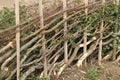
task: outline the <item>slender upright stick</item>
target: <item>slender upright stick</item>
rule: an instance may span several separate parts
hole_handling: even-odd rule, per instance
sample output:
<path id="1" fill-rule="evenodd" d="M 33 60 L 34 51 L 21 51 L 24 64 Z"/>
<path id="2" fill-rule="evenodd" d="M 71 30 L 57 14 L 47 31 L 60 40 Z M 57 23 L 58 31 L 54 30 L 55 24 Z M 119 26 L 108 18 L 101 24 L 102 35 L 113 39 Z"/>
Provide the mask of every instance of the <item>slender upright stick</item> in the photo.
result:
<path id="1" fill-rule="evenodd" d="M 47 65 L 46 52 L 45 39 L 45 35 L 42 35 L 42 51 L 44 59 L 44 77 L 47 78 Z M 43 14 L 43 3 L 42 5 L 43 1 L 44 0 L 39 0 L 39 9 L 40 23 L 41 27 L 44 27 L 44 23 Z"/>
<path id="2" fill-rule="evenodd" d="M 68 44 L 67 46 L 68 41 L 66 40 L 65 39 L 64 46 L 64 53 L 65 63 L 69 62 L 68 61 Z M 65 12 L 64 11 L 63 18 L 66 19 L 67 17 L 67 12 L 64 10 L 66 10 L 67 6 L 67 4 L 66 0 L 63 0 L 63 9 Z M 67 32 L 67 22 L 65 22 L 64 25 L 64 36 L 66 36 Z"/>
<path id="3" fill-rule="evenodd" d="M 88 7 L 88 0 L 84 0 L 85 2 L 84 1 L 86 7 L 87 5 Z M 85 8 L 85 13 L 87 16 L 88 12 L 88 8 Z"/>
<path id="4" fill-rule="evenodd" d="M 119 0 L 116 0 L 116 5 L 119 5 Z"/>
<path id="5" fill-rule="evenodd" d="M 100 35 L 100 39 L 101 39 L 99 44 L 99 48 L 98 59 L 98 64 L 101 65 L 102 55 L 102 46 L 103 48 L 102 44 L 103 40 L 102 42 L 103 35 L 102 30 L 103 32 L 104 21 L 102 20 L 100 28 L 100 33 L 101 31 Z M 103 8 L 104 6 L 105 0 L 102 0 Z M 104 13 L 104 7 L 103 9 L 103 15 Z"/>
<path id="6" fill-rule="evenodd" d="M 83 54 L 87 54 L 87 28 L 84 33 L 84 43 Z M 81 60 L 78 60 L 77 64 L 78 68 L 80 66 L 82 66 Z M 87 19 L 88 9 L 89 8 L 85 8 L 86 19 Z M 88 0 L 84 0 L 85 6 L 88 6 Z M 85 61 L 85 66 L 86 64 L 86 59 Z"/>
<path id="7" fill-rule="evenodd" d="M 83 49 L 84 52 L 82 53 L 86 54 L 87 52 L 87 28 L 84 33 L 84 51 Z M 86 19 L 87 19 L 88 9 L 89 8 L 85 8 Z M 88 0 L 84 0 L 85 2 L 84 1 L 86 7 L 87 5 L 88 7 Z M 85 61 L 85 66 L 86 64 L 86 59 Z"/>
<path id="8" fill-rule="evenodd" d="M 119 5 L 119 0 L 113 0 L 113 4 Z"/>
<path id="9" fill-rule="evenodd" d="M 117 50 L 117 44 L 116 35 L 113 42 L 114 45 L 113 52 L 114 50 L 113 55 L 113 60 L 116 60 Z M 115 3 L 114 4 L 116 5 L 116 9 L 118 10 L 119 0 L 115 0 Z M 114 31 L 116 34 L 118 30 L 118 25 L 116 24 Z M 118 21 L 118 14 L 117 16 L 117 23 Z M 117 11 L 117 12 L 118 12 L 119 11 Z"/>
<path id="10" fill-rule="evenodd" d="M 19 27 L 15 30 L 17 31 L 16 36 L 16 43 L 17 57 L 17 80 L 20 80 L 20 28 Z M 19 0 L 15 0 L 15 15 L 16 25 L 18 25 L 20 21 L 19 12 Z"/>

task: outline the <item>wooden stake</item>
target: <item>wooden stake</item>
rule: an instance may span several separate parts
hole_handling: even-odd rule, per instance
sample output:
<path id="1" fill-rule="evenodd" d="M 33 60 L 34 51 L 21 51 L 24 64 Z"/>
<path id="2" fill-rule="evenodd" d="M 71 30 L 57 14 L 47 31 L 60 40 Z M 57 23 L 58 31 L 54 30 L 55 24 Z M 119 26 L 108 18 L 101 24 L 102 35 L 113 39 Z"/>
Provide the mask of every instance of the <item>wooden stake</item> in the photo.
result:
<path id="1" fill-rule="evenodd" d="M 113 55 L 113 60 L 116 60 L 117 52 L 117 44 L 116 35 L 113 42 L 114 45 L 113 52 L 114 50 Z M 116 8 L 118 11 L 119 0 L 115 0 Z M 114 30 L 115 33 L 119 32 L 118 31 L 118 26 L 117 24 Z M 117 17 L 117 22 L 118 20 L 118 15 Z"/>
<path id="2" fill-rule="evenodd" d="M 103 40 L 102 42 L 103 35 L 102 30 L 103 32 L 104 21 L 102 20 L 100 28 L 100 33 L 101 31 L 100 35 L 100 39 L 101 39 L 99 44 L 99 48 L 98 59 L 98 64 L 101 65 L 102 57 L 102 46 L 103 48 L 102 44 Z M 104 6 L 105 0 L 102 0 L 103 8 Z M 104 12 L 104 7 L 103 9 L 103 14 Z"/>
<path id="3" fill-rule="evenodd" d="M 69 62 L 68 61 L 68 45 L 67 44 L 68 42 L 67 39 L 64 43 L 64 53 L 65 63 Z M 63 0 L 63 10 L 65 11 L 63 15 L 63 18 L 66 19 L 67 17 L 67 12 L 64 10 L 67 10 L 67 1 L 65 0 Z M 67 32 L 67 22 L 65 22 L 64 25 L 64 36 L 66 36 Z"/>
<path id="4" fill-rule="evenodd" d="M 88 6 L 88 0 L 85 0 L 85 6 Z M 88 8 L 86 8 L 85 10 L 86 16 L 88 13 Z"/>
<path id="5" fill-rule="evenodd" d="M 42 51 L 44 59 L 44 77 L 47 78 L 47 65 L 46 52 L 46 48 L 45 43 L 46 45 L 45 40 L 45 35 L 42 35 Z M 41 27 L 44 27 L 44 23 L 43 14 L 43 3 L 42 5 L 43 1 L 44 0 L 39 0 L 39 9 L 40 23 Z"/>
<path id="6" fill-rule="evenodd" d="M 119 5 L 119 0 L 113 0 L 113 4 Z"/>
<path id="7" fill-rule="evenodd" d="M 116 5 L 119 5 L 119 0 L 116 0 Z"/>
<path id="8" fill-rule="evenodd" d="M 16 36 L 16 43 L 17 57 L 17 80 L 20 80 L 20 28 L 19 27 L 15 30 L 17 31 Z M 19 12 L 19 0 L 15 0 L 15 15 L 16 25 L 18 25 L 20 21 Z"/>
<path id="9" fill-rule="evenodd" d="M 87 52 L 87 28 L 84 33 L 84 51 L 83 49 L 84 52 L 82 53 L 86 54 Z M 86 18 L 87 20 L 88 8 L 85 9 Z M 85 6 L 88 6 L 88 0 L 85 0 Z M 85 66 L 87 63 L 85 59 L 85 61 Z"/>
<path id="10" fill-rule="evenodd" d="M 84 33 L 84 44 L 83 53 L 84 55 L 87 54 L 87 28 Z M 81 62 L 80 64 L 81 60 L 78 60 L 77 65 L 77 67 L 81 66 L 82 63 Z M 84 0 L 85 6 L 88 6 L 88 0 Z M 86 18 L 87 20 L 88 8 L 85 9 Z M 86 59 L 85 61 L 85 66 L 86 64 Z"/>

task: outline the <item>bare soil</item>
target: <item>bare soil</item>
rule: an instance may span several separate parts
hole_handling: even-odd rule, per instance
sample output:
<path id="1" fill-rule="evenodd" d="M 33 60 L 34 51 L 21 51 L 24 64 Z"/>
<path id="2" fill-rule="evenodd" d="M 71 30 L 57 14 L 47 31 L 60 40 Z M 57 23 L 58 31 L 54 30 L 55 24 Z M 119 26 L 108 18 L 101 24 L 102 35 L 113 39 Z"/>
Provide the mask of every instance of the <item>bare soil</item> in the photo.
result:
<path id="1" fill-rule="evenodd" d="M 5 7 L 9 8 L 11 8 L 9 9 L 14 8 L 15 1 L 14 3 L 14 1 L 16 0 L 0 0 L 0 10 L 2 10 L 4 6 Z M 35 5 L 33 4 L 38 3 L 38 0 L 20 0 L 20 4 L 29 5 Z M 43 3 L 45 3 L 45 5 L 49 6 L 53 4 L 56 0 L 43 0 Z"/>
<path id="2" fill-rule="evenodd" d="M 0 10 L 4 7 L 13 8 L 14 6 L 14 0 L 0 0 Z"/>
<path id="3" fill-rule="evenodd" d="M 78 68 L 77 69 L 76 65 L 72 66 L 70 66 L 63 71 L 62 75 L 58 78 L 55 76 L 52 77 L 52 80 L 93 80 L 89 78 L 87 74 L 88 71 L 92 69 L 96 69 L 99 68 L 99 73 L 98 71 L 97 79 L 94 80 L 120 80 L 120 65 L 114 62 L 103 62 L 102 66 L 98 66 L 97 63 L 93 64 L 89 64 L 89 63 L 85 66 Z"/>

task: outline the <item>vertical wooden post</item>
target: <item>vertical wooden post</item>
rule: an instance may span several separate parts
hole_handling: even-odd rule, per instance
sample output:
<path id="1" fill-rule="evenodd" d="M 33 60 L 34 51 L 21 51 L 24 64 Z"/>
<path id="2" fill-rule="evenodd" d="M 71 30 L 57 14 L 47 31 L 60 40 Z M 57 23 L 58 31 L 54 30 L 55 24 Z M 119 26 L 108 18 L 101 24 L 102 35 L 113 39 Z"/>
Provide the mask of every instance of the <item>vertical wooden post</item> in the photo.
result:
<path id="1" fill-rule="evenodd" d="M 119 0 L 113 0 L 113 4 L 119 5 Z"/>
<path id="2" fill-rule="evenodd" d="M 119 5 L 119 0 L 116 0 L 116 5 Z"/>
<path id="3" fill-rule="evenodd" d="M 20 80 L 20 29 L 19 26 L 16 30 L 16 43 L 17 57 L 17 80 Z M 16 25 L 18 25 L 20 21 L 19 12 L 19 0 L 15 0 L 15 15 Z"/>
<path id="4" fill-rule="evenodd" d="M 68 61 L 68 44 L 67 46 L 68 41 L 66 40 L 65 39 L 64 46 L 64 53 L 65 63 L 69 62 Z M 63 19 L 66 19 L 67 17 L 67 12 L 65 11 L 67 8 L 67 1 L 65 0 L 63 0 L 63 9 L 65 12 L 63 14 Z M 64 25 L 64 36 L 66 36 L 67 32 L 67 22 L 65 22 Z"/>
<path id="5" fill-rule="evenodd" d="M 117 44 L 116 35 L 113 42 L 114 46 L 113 51 L 113 60 L 116 60 L 117 50 Z M 119 0 L 115 0 L 114 3 L 116 6 L 114 7 L 118 10 Z M 114 31 L 116 34 L 118 30 L 118 25 L 116 24 Z M 118 20 L 118 14 L 117 16 L 117 22 Z M 117 12 L 118 12 L 119 11 L 117 11 Z"/>
<path id="6" fill-rule="evenodd" d="M 44 59 L 44 77 L 47 78 L 47 65 L 46 52 L 46 48 L 45 43 L 46 45 L 45 40 L 45 35 L 43 33 L 42 38 L 42 51 Z M 40 26 L 43 27 L 44 27 L 44 23 L 43 14 L 43 3 L 42 5 L 43 1 L 44 0 L 39 0 L 39 10 L 40 22 Z"/>
<path id="7" fill-rule="evenodd" d="M 103 35 L 102 30 L 103 32 L 104 21 L 102 20 L 100 28 L 100 33 L 101 31 L 100 35 L 100 39 L 101 39 L 99 44 L 99 48 L 98 59 L 98 64 L 101 65 L 102 55 L 102 49 L 103 45 L 102 47 L 103 40 L 102 42 Z M 103 16 L 104 14 L 104 6 L 105 0 L 102 0 L 103 8 Z"/>
<path id="8" fill-rule="evenodd" d="M 84 33 L 83 39 L 84 37 L 84 43 L 83 54 L 86 54 L 87 52 L 87 28 Z M 81 60 L 78 60 L 77 65 L 77 67 L 82 66 Z M 87 19 L 88 9 L 89 8 L 85 8 L 86 19 Z M 88 6 L 88 0 L 84 0 L 85 6 Z M 85 61 L 85 66 L 86 64 L 86 59 Z"/>
<path id="9" fill-rule="evenodd" d="M 87 52 L 87 28 L 84 33 L 84 51 L 83 49 L 84 52 L 82 53 L 86 54 Z M 86 18 L 87 20 L 88 8 L 85 9 Z M 84 0 L 85 2 L 84 1 L 86 7 L 87 5 L 88 7 L 88 0 Z M 86 64 L 86 59 L 85 61 L 85 66 Z"/>
<path id="10" fill-rule="evenodd" d="M 85 2 L 84 1 L 86 7 L 87 5 L 88 7 L 88 0 L 84 0 Z M 85 11 L 86 17 L 88 13 L 88 8 L 86 8 Z"/>

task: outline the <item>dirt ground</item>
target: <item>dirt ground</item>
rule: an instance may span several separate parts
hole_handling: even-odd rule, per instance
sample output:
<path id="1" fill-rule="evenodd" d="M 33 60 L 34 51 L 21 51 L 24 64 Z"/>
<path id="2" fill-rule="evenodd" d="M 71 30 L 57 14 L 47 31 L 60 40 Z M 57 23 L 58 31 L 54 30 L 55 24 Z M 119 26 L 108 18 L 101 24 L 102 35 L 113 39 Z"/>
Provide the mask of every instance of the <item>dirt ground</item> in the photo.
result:
<path id="1" fill-rule="evenodd" d="M 102 66 L 101 67 L 96 64 L 87 64 L 85 68 L 85 66 L 78 68 L 74 65 L 75 66 L 69 67 L 66 69 L 64 71 L 60 77 L 58 78 L 57 79 L 54 75 L 52 79 L 53 80 L 120 80 L 120 65 L 113 62 L 103 62 Z M 94 70 L 95 69 L 99 69 L 98 74 L 96 77 L 98 79 L 90 79 L 90 77 L 88 77 L 87 72 L 90 70 Z"/>
<path id="2" fill-rule="evenodd" d="M 3 7 L 7 7 L 11 8 L 15 5 L 12 4 L 14 4 L 14 0 L 0 0 L 0 11 Z"/>
<path id="3" fill-rule="evenodd" d="M 14 1 L 16 0 L 0 0 L 0 9 L 1 11 L 3 7 L 14 8 L 14 4 L 15 2 Z M 30 5 L 37 3 L 38 3 L 38 0 L 19 0 L 21 4 Z M 49 3 L 52 4 L 56 1 L 58 0 L 43 0 L 43 3 Z M 45 4 L 47 5 L 49 4 Z"/>

